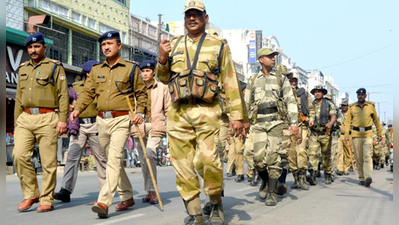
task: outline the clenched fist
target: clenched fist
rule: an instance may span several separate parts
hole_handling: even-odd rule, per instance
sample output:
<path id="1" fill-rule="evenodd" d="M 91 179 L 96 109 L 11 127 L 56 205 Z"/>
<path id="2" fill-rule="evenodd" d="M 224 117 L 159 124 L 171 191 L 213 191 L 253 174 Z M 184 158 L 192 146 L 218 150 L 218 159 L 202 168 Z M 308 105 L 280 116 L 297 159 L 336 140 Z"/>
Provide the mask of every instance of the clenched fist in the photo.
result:
<path id="1" fill-rule="evenodd" d="M 168 57 L 170 52 L 171 52 L 171 47 L 170 43 L 167 39 L 163 39 L 160 44 L 159 49 L 159 62 L 162 64 L 166 64 L 167 62 Z"/>

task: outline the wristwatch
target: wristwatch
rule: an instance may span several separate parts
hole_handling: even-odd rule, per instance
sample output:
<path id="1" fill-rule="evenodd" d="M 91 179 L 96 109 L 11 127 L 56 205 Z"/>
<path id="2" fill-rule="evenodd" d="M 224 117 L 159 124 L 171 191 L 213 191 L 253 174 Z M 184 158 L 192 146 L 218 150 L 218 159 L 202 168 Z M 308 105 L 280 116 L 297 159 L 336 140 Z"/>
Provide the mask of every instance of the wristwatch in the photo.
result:
<path id="1" fill-rule="evenodd" d="M 144 117 L 145 117 L 143 113 L 136 113 L 136 115 L 138 115 L 144 119 Z"/>

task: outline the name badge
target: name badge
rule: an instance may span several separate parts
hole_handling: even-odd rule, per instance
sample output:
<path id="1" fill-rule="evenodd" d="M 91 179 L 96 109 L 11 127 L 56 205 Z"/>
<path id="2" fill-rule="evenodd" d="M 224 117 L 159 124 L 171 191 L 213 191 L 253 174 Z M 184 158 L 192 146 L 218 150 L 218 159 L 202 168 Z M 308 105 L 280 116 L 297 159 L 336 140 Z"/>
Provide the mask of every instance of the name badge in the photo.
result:
<path id="1" fill-rule="evenodd" d="M 101 79 L 106 77 L 103 75 L 99 76 L 96 76 Z"/>
<path id="2" fill-rule="evenodd" d="M 27 76 L 27 74 L 21 74 L 21 76 Z"/>

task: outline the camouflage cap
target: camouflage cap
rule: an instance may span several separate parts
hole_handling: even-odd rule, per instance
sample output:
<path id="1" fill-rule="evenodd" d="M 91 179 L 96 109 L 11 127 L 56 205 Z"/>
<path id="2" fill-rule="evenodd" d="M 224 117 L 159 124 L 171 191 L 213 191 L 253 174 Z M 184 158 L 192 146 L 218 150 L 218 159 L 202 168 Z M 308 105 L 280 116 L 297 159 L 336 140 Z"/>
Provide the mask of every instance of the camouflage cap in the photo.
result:
<path id="1" fill-rule="evenodd" d="M 325 96 L 328 92 L 326 88 L 325 90 L 325 87 L 321 85 L 318 85 L 316 86 L 311 90 L 311 94 L 315 95 L 314 94 L 314 93 L 317 89 L 318 90 L 322 91 Z"/>
<path id="2" fill-rule="evenodd" d="M 278 52 L 273 50 L 270 48 L 265 47 L 260 49 L 257 52 L 257 57 L 258 59 L 263 56 L 267 56 L 272 54 L 276 54 L 277 56 Z"/>
<path id="3" fill-rule="evenodd" d="M 296 69 L 292 69 L 291 71 L 290 69 L 290 73 L 292 73 L 292 78 L 290 79 L 295 79 L 299 80 L 299 78 L 298 73 Z"/>
<path id="4" fill-rule="evenodd" d="M 348 100 L 342 100 L 341 104 L 339 105 L 344 106 L 348 106 L 349 105 Z"/>
<path id="5" fill-rule="evenodd" d="M 323 97 L 330 100 L 332 100 L 332 95 L 333 94 L 329 93 L 325 96 Z"/>
<path id="6" fill-rule="evenodd" d="M 187 2 L 186 0 L 185 7 L 184 12 L 185 12 L 191 9 L 195 9 L 203 12 L 207 10 L 206 9 L 204 3 L 200 0 L 188 0 Z"/>

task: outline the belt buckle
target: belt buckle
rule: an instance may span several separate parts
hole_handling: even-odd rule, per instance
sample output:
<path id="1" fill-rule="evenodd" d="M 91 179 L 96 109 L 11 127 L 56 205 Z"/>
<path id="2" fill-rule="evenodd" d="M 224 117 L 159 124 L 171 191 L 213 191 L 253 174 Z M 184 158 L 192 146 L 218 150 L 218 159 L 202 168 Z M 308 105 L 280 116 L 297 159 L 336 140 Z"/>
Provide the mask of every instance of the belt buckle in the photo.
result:
<path id="1" fill-rule="evenodd" d="M 40 112 L 39 108 L 30 108 L 30 113 L 34 115 L 39 114 L 40 114 Z"/>
<path id="2" fill-rule="evenodd" d="M 112 113 L 112 111 L 104 111 L 103 114 L 104 119 L 113 118 Z"/>
<path id="3" fill-rule="evenodd" d="M 83 118 L 83 122 L 86 124 L 90 123 L 90 122 L 89 118 Z"/>
<path id="4" fill-rule="evenodd" d="M 365 128 L 364 127 L 360 127 L 359 130 L 361 132 L 365 132 Z"/>

